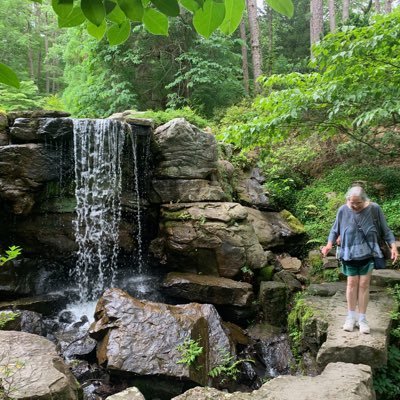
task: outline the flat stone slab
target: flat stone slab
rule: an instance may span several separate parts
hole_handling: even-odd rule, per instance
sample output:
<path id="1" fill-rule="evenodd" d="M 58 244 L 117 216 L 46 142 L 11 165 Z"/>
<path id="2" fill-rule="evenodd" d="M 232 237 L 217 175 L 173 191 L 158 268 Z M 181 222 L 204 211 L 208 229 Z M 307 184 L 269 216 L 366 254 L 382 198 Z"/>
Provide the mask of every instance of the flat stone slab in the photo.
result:
<path id="1" fill-rule="evenodd" d="M 400 270 L 388 269 L 384 269 L 380 270 L 374 270 L 372 275 L 371 282 L 373 285 L 385 287 L 388 286 L 393 286 L 397 284 L 400 284 Z"/>
<path id="2" fill-rule="evenodd" d="M 173 400 L 223 400 L 227 399 L 234 400 L 306 400 L 314 399 L 335 400 L 375 400 L 375 393 L 372 386 L 372 372 L 370 367 L 366 365 L 356 365 L 344 363 L 332 363 L 327 366 L 321 375 L 313 377 L 305 376 L 281 376 L 266 383 L 259 389 L 250 393 L 242 393 L 238 392 L 230 393 L 221 392 L 214 388 L 200 387 L 193 388 L 181 395 L 173 398 Z"/>
<path id="3" fill-rule="evenodd" d="M 370 292 L 370 300 L 367 312 L 367 317 L 371 330 L 371 334 L 362 334 L 356 327 L 353 332 L 343 331 L 342 327 L 347 314 L 347 307 L 345 295 L 345 283 L 343 282 L 342 289 L 337 291 L 335 295 L 330 298 L 317 296 L 311 296 L 306 299 L 307 304 L 315 311 L 316 319 L 320 318 L 328 324 L 326 341 L 322 345 L 319 350 L 317 356 L 317 361 L 320 366 L 324 367 L 330 363 L 339 362 L 370 365 L 373 369 L 387 365 L 387 349 L 391 324 L 390 312 L 395 309 L 395 304 L 392 298 L 385 289 L 377 287 L 371 287 Z"/>

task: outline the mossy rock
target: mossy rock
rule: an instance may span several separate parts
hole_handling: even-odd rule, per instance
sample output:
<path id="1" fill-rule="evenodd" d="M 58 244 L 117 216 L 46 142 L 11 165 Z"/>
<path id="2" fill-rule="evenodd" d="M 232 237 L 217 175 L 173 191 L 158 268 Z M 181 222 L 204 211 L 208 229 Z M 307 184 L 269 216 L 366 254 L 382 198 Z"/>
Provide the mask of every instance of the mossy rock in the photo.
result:
<path id="1" fill-rule="evenodd" d="M 300 234 L 305 233 L 305 229 L 303 224 L 292 214 L 288 211 L 283 209 L 280 213 L 281 217 L 287 222 L 291 230 L 295 233 Z"/>
<path id="2" fill-rule="evenodd" d="M 274 267 L 270 265 L 268 265 L 259 270 L 258 280 L 261 282 L 262 281 L 271 281 L 273 277 L 274 271 Z"/>

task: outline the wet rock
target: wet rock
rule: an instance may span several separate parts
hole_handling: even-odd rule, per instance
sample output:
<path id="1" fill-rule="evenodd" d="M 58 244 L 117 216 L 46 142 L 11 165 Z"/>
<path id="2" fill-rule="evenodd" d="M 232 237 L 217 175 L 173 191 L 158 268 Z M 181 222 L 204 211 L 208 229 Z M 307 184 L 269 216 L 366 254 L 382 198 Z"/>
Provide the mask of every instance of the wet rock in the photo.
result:
<path id="1" fill-rule="evenodd" d="M 13 399 L 19 400 L 40 399 L 47 400 L 45 399 L 53 398 L 73 400 L 81 398 L 81 392 L 78 383 L 57 353 L 54 344 L 42 337 L 23 332 L 9 331 L 0 331 L 0 374 L 0 378 L 4 378 L 4 373 L 5 369 L 1 367 L 6 366 L 11 369 L 12 379 L 3 379 L 2 384 L 7 392 L 12 394 Z"/>
<path id="2" fill-rule="evenodd" d="M 150 198 L 153 203 L 186 202 L 217 201 L 227 201 L 228 197 L 224 192 L 218 182 L 201 179 L 184 180 L 182 179 L 166 179 L 162 180 L 152 180 L 152 192 Z"/>
<path id="3" fill-rule="evenodd" d="M 286 324 L 287 311 L 288 295 L 288 290 L 287 286 L 283 283 L 279 282 L 268 281 L 266 282 L 261 282 L 259 294 L 259 302 L 261 306 L 263 313 L 263 320 L 275 326 L 285 326 Z"/>
<path id="4" fill-rule="evenodd" d="M 3 310 L 11 308 L 13 310 L 25 310 L 34 311 L 43 315 L 51 315 L 55 313 L 66 305 L 67 299 L 61 295 L 57 295 L 53 294 L 53 295 L 31 297 L 29 298 L 22 298 L 17 300 L 11 301 L 6 301 L 0 302 L 0 310 Z"/>
<path id="5" fill-rule="evenodd" d="M 261 388 L 250 393 L 242 393 L 238 392 L 230 393 L 225 393 L 212 388 L 197 387 L 188 391 L 181 395 L 172 399 L 174 400 L 206 400 L 210 399 L 217 400 L 287 400 L 306 400 L 313 399 L 336 400 L 375 400 L 375 394 L 372 383 L 372 372 L 370 367 L 365 365 L 360 364 L 356 365 L 344 363 L 334 363 L 328 365 L 321 375 L 315 377 L 287 376 L 282 376 L 271 380 L 263 385 Z"/>
<path id="6" fill-rule="evenodd" d="M 87 332 L 74 328 L 72 329 L 60 332 L 54 334 L 61 352 L 64 357 L 71 358 L 84 358 L 93 353 L 96 347 L 96 341 L 90 337 Z"/>
<path id="7" fill-rule="evenodd" d="M 169 273 L 161 286 L 166 293 L 174 297 L 184 298 L 191 301 L 223 305 L 246 306 L 250 305 L 254 297 L 252 285 L 242 282 L 238 282 L 230 279 L 211 276 L 186 273 Z"/>
<path id="8" fill-rule="evenodd" d="M 200 130 L 182 118 L 177 118 L 157 128 L 154 133 L 154 139 L 157 156 L 155 175 L 158 178 L 166 179 L 170 178 L 175 179 L 209 179 L 211 175 L 216 173 L 217 169 L 217 144 L 214 136 Z"/>
<path id="9" fill-rule="evenodd" d="M 58 178 L 58 170 L 52 166 L 59 164 L 59 157 L 54 151 L 47 149 L 42 145 L 29 143 L 21 145 L 12 145 L 0 147 L 0 162 L 1 166 L 0 173 L 0 197 L 10 205 L 14 214 L 28 214 L 35 203 L 35 195 L 42 187 L 45 182 Z"/>
<path id="10" fill-rule="evenodd" d="M 142 375 L 158 375 L 166 377 L 185 378 L 205 385 L 209 379 L 208 372 L 217 365 L 222 362 L 223 352 L 233 353 L 233 346 L 229 338 L 224 331 L 221 321 L 213 305 L 193 303 L 175 306 L 138 300 L 119 289 L 111 289 L 106 291 L 97 304 L 95 315 L 95 320 L 90 329 L 90 335 L 98 341 L 97 354 L 98 361 L 101 365 L 106 364 L 109 370 L 116 373 L 126 372 Z M 177 362 L 183 358 L 177 346 L 189 339 L 196 340 L 203 349 L 193 365 Z"/>
<path id="11" fill-rule="evenodd" d="M 235 277 L 245 265 L 251 270 L 261 268 L 266 264 L 266 257 L 252 226 L 247 219 L 247 210 L 237 203 L 187 203 L 181 204 L 163 205 L 161 209 L 161 221 L 159 237 L 152 245 L 152 251 L 173 267 L 177 266 L 185 272 L 192 272 L 231 278 Z"/>
<path id="12" fill-rule="evenodd" d="M 61 323 L 65 323 L 69 324 L 73 322 L 75 317 L 73 312 L 72 312 L 68 310 L 63 310 L 58 317 L 59 322 Z"/>

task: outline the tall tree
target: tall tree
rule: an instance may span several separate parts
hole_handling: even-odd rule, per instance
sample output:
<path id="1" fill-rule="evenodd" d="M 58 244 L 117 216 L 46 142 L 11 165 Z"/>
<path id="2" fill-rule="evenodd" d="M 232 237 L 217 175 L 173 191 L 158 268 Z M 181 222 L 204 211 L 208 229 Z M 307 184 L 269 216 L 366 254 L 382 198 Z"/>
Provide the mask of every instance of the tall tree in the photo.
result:
<path id="1" fill-rule="evenodd" d="M 328 0 L 329 18 L 330 32 L 332 32 L 332 33 L 336 31 L 336 24 L 335 5 L 335 0 Z"/>
<path id="2" fill-rule="evenodd" d="M 375 6 L 375 9 L 376 13 L 380 14 L 381 12 L 381 1 L 379 0 L 375 0 L 374 2 Z"/>
<path id="3" fill-rule="evenodd" d="M 384 9 L 386 14 L 388 14 L 392 12 L 392 0 L 385 0 Z"/>
<path id="4" fill-rule="evenodd" d="M 247 6 L 249 25 L 251 47 L 252 61 L 253 68 L 254 88 L 256 93 L 259 93 L 261 90 L 261 86 L 257 80 L 262 74 L 262 56 L 260 42 L 260 34 L 257 13 L 257 4 L 256 0 L 247 0 Z"/>
<path id="5" fill-rule="evenodd" d="M 342 22 L 345 23 L 348 21 L 350 13 L 350 0 L 343 0 L 342 13 Z"/>
<path id="6" fill-rule="evenodd" d="M 323 36 L 323 0 L 311 0 L 310 5 L 310 10 L 311 14 L 310 21 L 310 42 L 311 46 L 319 42 Z M 311 53 L 312 55 L 312 50 Z"/>
<path id="7" fill-rule="evenodd" d="M 241 44 L 242 63 L 243 79 L 243 84 L 246 95 L 250 95 L 249 84 L 249 68 L 248 63 L 247 46 L 247 42 L 246 27 L 245 22 L 243 17 L 240 24 L 240 35 L 242 43 Z"/>

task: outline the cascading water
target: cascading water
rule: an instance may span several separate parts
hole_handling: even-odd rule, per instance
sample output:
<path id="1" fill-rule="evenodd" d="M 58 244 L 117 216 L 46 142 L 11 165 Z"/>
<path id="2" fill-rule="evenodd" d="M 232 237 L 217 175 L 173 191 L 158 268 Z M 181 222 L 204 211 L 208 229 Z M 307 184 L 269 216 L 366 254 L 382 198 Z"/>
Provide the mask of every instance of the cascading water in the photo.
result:
<path id="1" fill-rule="evenodd" d="M 74 142 L 75 176 L 76 217 L 74 221 L 75 236 L 78 247 L 76 267 L 73 272 L 74 277 L 79 289 L 80 302 L 97 299 L 106 288 L 114 284 L 118 252 L 119 226 L 121 215 L 120 197 L 121 193 L 121 180 L 122 176 L 120 162 L 126 130 L 126 125 L 114 120 L 99 120 L 82 119 L 74 121 Z"/>

